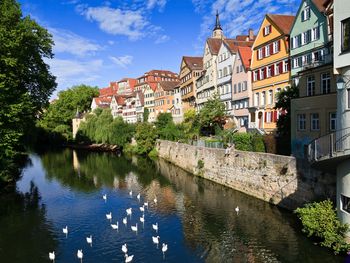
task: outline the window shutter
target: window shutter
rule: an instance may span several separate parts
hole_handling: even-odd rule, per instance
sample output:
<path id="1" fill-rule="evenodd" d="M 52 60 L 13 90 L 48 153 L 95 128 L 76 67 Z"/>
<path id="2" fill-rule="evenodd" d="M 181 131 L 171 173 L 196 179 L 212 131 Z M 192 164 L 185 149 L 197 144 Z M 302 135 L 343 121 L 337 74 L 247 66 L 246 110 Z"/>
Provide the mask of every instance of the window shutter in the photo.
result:
<path id="1" fill-rule="evenodd" d="M 273 121 L 276 122 L 277 122 L 277 111 L 274 111 L 273 114 Z"/>
<path id="2" fill-rule="evenodd" d="M 271 35 L 272 30 L 272 26 L 270 24 L 269 27 L 269 31 Z"/>
<path id="3" fill-rule="evenodd" d="M 281 51 L 280 50 L 280 40 L 277 40 L 277 52 Z"/>
<path id="4" fill-rule="evenodd" d="M 257 72 L 257 79 L 259 82 L 260 78 L 260 70 L 255 71 Z"/>
<path id="5" fill-rule="evenodd" d="M 259 51 L 258 49 L 256 53 L 257 55 L 257 60 L 260 60 L 259 55 Z"/>
<path id="6" fill-rule="evenodd" d="M 266 122 L 267 118 L 267 112 L 265 112 L 264 115 L 264 122 Z"/>
<path id="7" fill-rule="evenodd" d="M 262 58 L 264 58 L 266 54 L 265 52 L 265 48 L 262 48 Z"/>
<path id="8" fill-rule="evenodd" d="M 283 62 L 281 62 L 278 64 L 279 68 L 279 73 L 282 74 L 283 72 Z"/>
<path id="9" fill-rule="evenodd" d="M 275 70 L 274 72 L 275 68 L 274 64 L 272 64 L 271 67 L 271 77 L 275 76 Z"/>
<path id="10" fill-rule="evenodd" d="M 267 77 L 267 68 L 265 68 L 263 76 L 264 79 L 268 78 Z"/>
<path id="11" fill-rule="evenodd" d="M 274 54 L 273 47 L 273 43 L 271 43 L 270 46 L 270 55 L 273 54 Z"/>

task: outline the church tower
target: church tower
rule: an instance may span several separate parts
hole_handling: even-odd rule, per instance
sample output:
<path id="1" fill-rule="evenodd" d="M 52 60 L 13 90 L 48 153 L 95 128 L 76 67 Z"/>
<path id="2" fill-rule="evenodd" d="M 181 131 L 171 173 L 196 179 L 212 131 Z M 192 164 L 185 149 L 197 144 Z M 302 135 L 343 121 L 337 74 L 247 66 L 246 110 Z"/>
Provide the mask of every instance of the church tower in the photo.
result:
<path id="1" fill-rule="evenodd" d="M 219 18 L 219 14 L 217 10 L 216 16 L 216 20 L 215 27 L 214 26 L 212 37 L 215 38 L 224 39 L 224 37 L 223 30 L 222 30 Z"/>

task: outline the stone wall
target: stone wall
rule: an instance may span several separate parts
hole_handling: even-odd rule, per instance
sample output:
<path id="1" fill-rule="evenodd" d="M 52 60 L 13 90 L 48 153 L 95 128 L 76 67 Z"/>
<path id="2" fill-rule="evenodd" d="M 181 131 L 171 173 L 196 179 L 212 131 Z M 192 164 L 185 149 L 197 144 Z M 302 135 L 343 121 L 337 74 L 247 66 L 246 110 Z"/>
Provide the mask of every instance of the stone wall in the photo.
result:
<path id="1" fill-rule="evenodd" d="M 304 160 L 298 160 L 293 157 L 262 153 L 247 152 L 232 150 L 229 156 L 225 156 L 225 150 L 192 146 L 192 145 L 160 140 L 157 143 L 157 150 L 160 157 L 194 174 L 245 193 L 255 197 L 291 210 L 307 202 L 326 198 L 335 199 L 336 187 L 336 176 L 312 169 Z"/>

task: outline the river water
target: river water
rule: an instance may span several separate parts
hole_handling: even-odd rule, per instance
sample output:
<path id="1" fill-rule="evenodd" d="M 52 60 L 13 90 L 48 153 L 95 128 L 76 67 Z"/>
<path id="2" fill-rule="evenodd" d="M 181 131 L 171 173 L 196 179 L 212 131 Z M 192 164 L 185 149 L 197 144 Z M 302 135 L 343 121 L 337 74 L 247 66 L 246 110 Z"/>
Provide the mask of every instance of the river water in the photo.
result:
<path id="1" fill-rule="evenodd" d="M 328 262 L 344 262 L 345 258 L 333 255 L 329 250 L 316 246 L 301 233 L 295 216 L 291 213 L 236 191 L 193 176 L 162 160 L 153 161 L 138 157 L 127 158 L 107 153 L 76 152 L 68 149 L 30 155 L 30 162 L 23 171 L 22 179 L 18 182 L 16 193 L 0 195 L 0 262 L 22 262 L 27 263 L 50 262 L 48 253 L 55 250 L 56 262 L 81 262 L 77 257 L 77 249 L 83 249 L 83 262 L 125 262 L 125 257 L 120 247 L 126 242 L 129 255 L 134 255 L 133 262 Z M 146 201 L 150 202 L 144 213 L 145 224 L 140 223 L 141 212 L 139 208 Z M 119 230 L 113 230 L 105 215 L 112 212 L 112 225 L 119 221 Z M 126 216 L 126 209 L 131 207 L 133 211 L 125 227 L 121 220 Z M 159 246 L 153 243 L 152 236 L 160 236 Z M 168 249 L 163 256 L 161 248 L 163 243 L 167 243 Z M 132 231 L 130 226 L 138 223 L 138 233 Z M 92 235 L 92 247 L 87 243 L 86 237 Z M 64 226 L 68 226 L 68 236 L 61 231 Z M 151 226 L 158 222 L 158 234 Z M 139 192 L 141 197 L 140 202 L 136 197 Z M 106 201 L 101 197 L 107 195 Z M 234 211 L 238 205 L 239 212 Z M 153 201 L 156 196 L 157 204 Z"/>

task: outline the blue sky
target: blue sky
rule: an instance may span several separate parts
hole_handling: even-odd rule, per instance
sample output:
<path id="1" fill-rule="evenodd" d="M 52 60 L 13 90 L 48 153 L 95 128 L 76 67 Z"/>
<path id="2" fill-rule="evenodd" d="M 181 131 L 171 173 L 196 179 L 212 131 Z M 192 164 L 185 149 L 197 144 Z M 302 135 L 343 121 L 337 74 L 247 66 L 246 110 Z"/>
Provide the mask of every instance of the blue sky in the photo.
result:
<path id="1" fill-rule="evenodd" d="M 256 33 L 265 13 L 294 14 L 297 10 L 300 0 L 135 0 L 111 0 L 107 1 L 83 0 L 18 0 L 21 4 L 24 15 L 29 15 L 41 25 L 47 28 L 51 33 L 55 42 L 54 50 L 55 58 L 47 61 L 51 68 L 52 73 L 57 77 L 58 88 L 53 97 L 60 91 L 78 84 L 86 84 L 100 87 L 107 87 L 110 81 L 117 81 L 125 77 L 131 77 L 135 78 L 152 69 L 166 69 L 178 73 L 182 56 L 202 56 L 205 39 L 210 36 L 214 25 L 216 9 L 218 10 L 224 33 L 227 37 L 234 37 L 238 34 L 246 34 L 249 28 L 253 28 Z"/>

